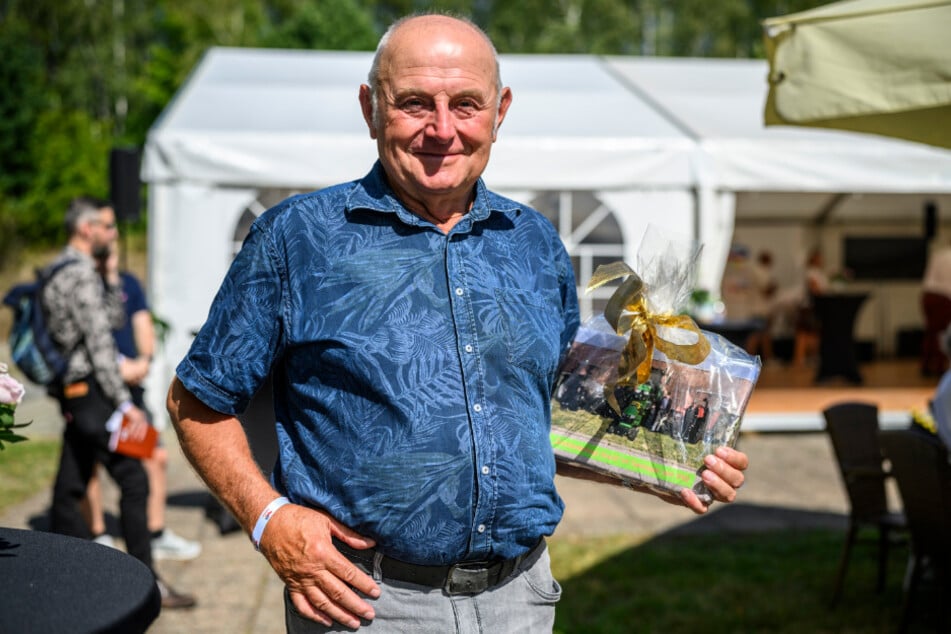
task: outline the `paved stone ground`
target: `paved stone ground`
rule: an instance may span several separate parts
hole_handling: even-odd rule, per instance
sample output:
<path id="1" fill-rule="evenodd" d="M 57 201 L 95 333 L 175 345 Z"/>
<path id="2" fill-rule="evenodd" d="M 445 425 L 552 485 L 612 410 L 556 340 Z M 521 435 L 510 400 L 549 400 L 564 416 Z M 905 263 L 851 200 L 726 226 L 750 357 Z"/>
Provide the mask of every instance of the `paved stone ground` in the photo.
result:
<path id="1" fill-rule="evenodd" d="M 812 526 L 845 527 L 847 505 L 828 440 L 822 433 L 743 433 L 738 446 L 751 456 L 751 468 L 737 504 L 716 506 L 703 518 L 647 495 L 631 493 L 620 488 L 558 478 L 558 488 L 567 505 L 565 517 L 553 539 L 569 536 L 588 536 L 624 533 L 648 537 L 670 531 L 741 531 L 798 528 Z M 163 612 L 150 630 L 154 634 L 284 633 L 282 586 L 264 559 L 254 551 L 244 533 L 220 534 L 215 524 L 205 517 L 204 505 L 208 495 L 180 453 L 173 432 L 166 431 L 163 438 L 170 450 L 168 525 L 185 537 L 202 541 L 204 551 L 198 559 L 190 562 L 157 562 L 158 571 L 173 587 L 197 595 L 199 604 L 195 609 Z M 32 389 L 18 414 L 35 421 L 26 435 L 58 437 L 62 424 L 53 402 Z M 44 492 L 0 514 L 0 525 L 18 528 L 42 528 L 45 524 L 50 492 Z M 116 513 L 115 487 L 106 482 L 106 507 Z"/>

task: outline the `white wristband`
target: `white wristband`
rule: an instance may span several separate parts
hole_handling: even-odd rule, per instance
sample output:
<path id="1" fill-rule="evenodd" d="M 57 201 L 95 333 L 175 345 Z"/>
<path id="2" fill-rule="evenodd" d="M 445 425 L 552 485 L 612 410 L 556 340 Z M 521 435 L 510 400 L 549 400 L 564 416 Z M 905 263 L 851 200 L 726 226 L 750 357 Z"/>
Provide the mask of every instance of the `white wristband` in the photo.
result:
<path id="1" fill-rule="evenodd" d="M 275 499 L 266 506 L 259 517 L 256 523 L 251 536 L 251 540 L 256 550 L 260 551 L 260 541 L 266 526 L 276 511 L 285 505 L 290 504 L 290 500 L 286 497 L 281 496 Z"/>

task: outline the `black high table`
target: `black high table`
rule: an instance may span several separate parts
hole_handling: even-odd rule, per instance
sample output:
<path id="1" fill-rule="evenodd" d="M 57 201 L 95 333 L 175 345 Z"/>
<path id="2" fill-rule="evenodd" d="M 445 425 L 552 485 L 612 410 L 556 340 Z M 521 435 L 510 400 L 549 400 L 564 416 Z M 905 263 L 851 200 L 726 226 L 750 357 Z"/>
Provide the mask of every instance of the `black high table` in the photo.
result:
<path id="1" fill-rule="evenodd" d="M 744 349 L 751 334 L 762 328 L 765 325 L 754 320 L 730 320 L 717 323 L 711 323 L 699 322 L 698 324 L 702 330 L 714 333 L 720 335 L 732 343 Z"/>
<path id="2" fill-rule="evenodd" d="M 856 384 L 862 383 L 862 379 L 858 366 L 854 333 L 854 324 L 859 309 L 869 295 L 865 293 L 833 293 L 812 296 L 814 313 L 820 325 L 819 358 L 819 366 L 815 382 L 823 382 L 835 377 L 842 377 Z"/>
<path id="3" fill-rule="evenodd" d="M 144 564 L 123 552 L 86 540 L 43 532 L 0 527 L 0 632 L 84 633 L 88 632 L 134 634 L 145 632 L 160 613 L 161 597 L 152 572 Z"/>

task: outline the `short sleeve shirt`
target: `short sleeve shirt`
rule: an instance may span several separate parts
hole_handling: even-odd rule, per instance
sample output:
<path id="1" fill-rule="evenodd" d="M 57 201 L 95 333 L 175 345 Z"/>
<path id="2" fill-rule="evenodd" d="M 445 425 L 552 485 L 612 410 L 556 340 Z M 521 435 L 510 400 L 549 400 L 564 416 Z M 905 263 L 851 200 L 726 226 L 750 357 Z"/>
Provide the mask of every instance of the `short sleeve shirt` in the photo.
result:
<path id="1" fill-rule="evenodd" d="M 132 316 L 140 311 L 149 310 L 145 294 L 140 283 L 134 275 L 124 272 L 120 272 L 122 300 L 126 318 L 122 328 L 113 331 L 117 349 L 120 354 L 129 358 L 134 358 L 139 355 L 135 341 L 132 323 Z"/>
<path id="2" fill-rule="evenodd" d="M 223 413 L 240 414 L 270 373 L 273 377 L 279 458 L 272 477 L 277 488 L 296 503 L 323 509 L 361 534 L 374 538 L 383 553 L 414 564 L 438 564 L 520 555 L 555 528 L 564 508 L 554 486 L 555 463 L 549 439 L 551 390 L 559 361 L 579 324 L 573 265 L 553 227 L 541 214 L 488 191 L 479 180 L 470 212 L 447 235 L 407 210 L 391 193 L 379 162 L 365 179 L 289 199 L 259 217 L 228 272 L 203 327 L 176 373 L 187 389 L 210 407 Z"/>

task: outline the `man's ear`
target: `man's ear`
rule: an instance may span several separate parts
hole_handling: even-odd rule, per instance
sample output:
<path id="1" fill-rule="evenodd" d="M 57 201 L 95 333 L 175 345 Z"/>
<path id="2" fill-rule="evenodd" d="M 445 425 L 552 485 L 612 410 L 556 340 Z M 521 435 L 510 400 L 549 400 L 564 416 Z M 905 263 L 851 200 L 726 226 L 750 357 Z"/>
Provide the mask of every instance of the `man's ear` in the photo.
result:
<path id="1" fill-rule="evenodd" d="M 89 218 L 84 218 L 79 221 L 76 226 L 76 233 L 80 236 L 85 239 L 89 239 L 91 234 L 92 230 L 93 221 Z"/>
<path id="2" fill-rule="evenodd" d="M 498 110 L 493 130 L 492 138 L 493 142 L 497 139 L 498 130 L 502 123 L 513 98 L 511 90 L 509 87 L 505 87 L 502 92 Z"/>
<path id="3" fill-rule="evenodd" d="M 373 140 L 377 138 L 377 133 L 375 124 L 373 120 L 373 97 L 369 86 L 365 84 L 361 84 L 359 91 L 359 99 L 362 113 L 369 130 L 370 136 Z"/>

